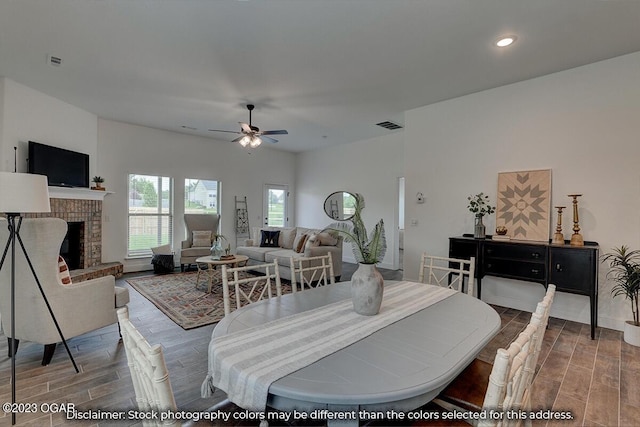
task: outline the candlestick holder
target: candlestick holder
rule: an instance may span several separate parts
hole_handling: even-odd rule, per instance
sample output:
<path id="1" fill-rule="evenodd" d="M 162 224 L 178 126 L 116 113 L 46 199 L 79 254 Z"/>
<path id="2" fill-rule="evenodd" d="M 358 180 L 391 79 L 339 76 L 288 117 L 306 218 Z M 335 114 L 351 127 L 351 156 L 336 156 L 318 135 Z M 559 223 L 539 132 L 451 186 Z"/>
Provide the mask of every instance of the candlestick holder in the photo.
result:
<path id="1" fill-rule="evenodd" d="M 583 195 L 581 194 L 570 194 L 569 197 L 573 198 L 573 230 L 574 232 L 572 236 L 570 241 L 570 245 L 575 246 L 584 246 L 584 241 L 582 235 L 578 232 L 580 231 L 578 211 L 578 203 L 577 198 Z"/>
<path id="2" fill-rule="evenodd" d="M 554 207 L 558 210 L 558 214 L 556 230 L 552 242 L 552 244 L 557 245 L 564 245 L 564 236 L 562 232 L 562 212 L 565 207 L 566 209 L 566 206 L 556 206 Z"/>

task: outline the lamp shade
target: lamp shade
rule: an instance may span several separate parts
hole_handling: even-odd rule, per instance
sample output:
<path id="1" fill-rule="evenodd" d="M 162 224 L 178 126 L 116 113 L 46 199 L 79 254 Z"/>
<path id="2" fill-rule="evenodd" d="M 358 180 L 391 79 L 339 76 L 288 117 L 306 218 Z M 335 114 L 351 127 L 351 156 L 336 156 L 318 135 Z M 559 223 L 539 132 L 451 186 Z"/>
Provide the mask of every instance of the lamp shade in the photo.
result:
<path id="1" fill-rule="evenodd" d="M 0 172 L 0 212 L 5 213 L 35 213 L 50 212 L 50 206 L 47 177 L 42 175 L 23 173 Z"/>

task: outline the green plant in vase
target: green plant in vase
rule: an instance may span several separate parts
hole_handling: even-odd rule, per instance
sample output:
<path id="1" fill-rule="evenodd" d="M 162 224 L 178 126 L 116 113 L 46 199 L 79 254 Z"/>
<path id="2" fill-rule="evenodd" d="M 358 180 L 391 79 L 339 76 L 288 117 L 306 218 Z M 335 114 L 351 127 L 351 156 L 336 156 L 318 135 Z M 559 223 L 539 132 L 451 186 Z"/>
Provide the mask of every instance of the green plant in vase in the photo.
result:
<path id="1" fill-rule="evenodd" d="M 475 215 L 474 236 L 476 238 L 484 238 L 486 235 L 485 225 L 483 223 L 483 216 L 495 213 L 495 207 L 490 204 L 489 196 L 482 192 L 473 196 L 468 196 L 468 204 L 467 208 Z"/>
<path id="2" fill-rule="evenodd" d="M 356 193 L 355 198 L 354 214 L 348 221 L 329 224 L 325 229 L 343 236 L 346 242 L 351 243 L 354 256 L 360 265 L 352 276 L 351 283 L 353 307 L 356 312 L 365 315 L 374 315 L 378 313 L 382 301 L 384 281 L 375 265 L 383 259 L 386 252 L 386 242 L 383 218 L 379 221 L 369 234 L 360 214 L 365 205 L 363 195 Z"/>
<path id="3" fill-rule="evenodd" d="M 95 188 L 98 189 L 102 189 L 102 183 L 104 183 L 105 179 L 100 176 L 94 176 L 91 181 L 95 183 Z"/>

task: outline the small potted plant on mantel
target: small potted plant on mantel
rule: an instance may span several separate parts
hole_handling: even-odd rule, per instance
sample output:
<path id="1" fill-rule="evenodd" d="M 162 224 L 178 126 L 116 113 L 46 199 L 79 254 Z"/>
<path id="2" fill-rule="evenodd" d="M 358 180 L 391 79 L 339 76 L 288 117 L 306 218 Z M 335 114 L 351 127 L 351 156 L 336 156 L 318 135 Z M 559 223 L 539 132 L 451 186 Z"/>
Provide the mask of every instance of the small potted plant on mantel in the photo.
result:
<path id="1" fill-rule="evenodd" d="M 611 290 L 613 297 L 621 295 L 630 300 L 633 320 L 627 320 L 624 325 L 624 341 L 635 346 L 640 346 L 640 318 L 639 307 L 640 285 L 640 250 L 631 250 L 625 245 L 618 248 L 613 248 L 612 252 L 608 253 L 603 256 L 603 262 L 609 263 L 609 270 L 607 273 L 607 278 L 611 278 L 615 284 Z"/>
<path id="2" fill-rule="evenodd" d="M 102 185 L 103 181 L 104 183 L 104 178 L 103 178 L 100 176 L 94 176 L 91 181 L 95 183 L 95 187 L 91 187 L 93 188 L 91 189 L 104 191 L 105 189 Z"/>

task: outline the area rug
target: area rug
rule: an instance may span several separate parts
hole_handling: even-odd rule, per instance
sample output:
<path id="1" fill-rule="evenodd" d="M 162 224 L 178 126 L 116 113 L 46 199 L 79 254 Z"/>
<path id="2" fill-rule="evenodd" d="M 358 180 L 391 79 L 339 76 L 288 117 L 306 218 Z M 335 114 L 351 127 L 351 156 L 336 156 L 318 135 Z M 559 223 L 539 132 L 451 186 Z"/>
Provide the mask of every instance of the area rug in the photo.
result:
<path id="1" fill-rule="evenodd" d="M 150 301 L 172 320 L 184 329 L 187 330 L 212 324 L 218 322 L 224 315 L 224 307 L 220 272 L 216 270 L 211 294 L 207 294 L 208 280 L 208 273 L 201 273 L 199 283 L 196 287 L 197 272 L 175 273 L 163 275 L 144 276 L 126 280 L 133 288 Z M 282 294 L 291 292 L 290 284 L 282 282 Z M 233 302 L 235 297 L 231 288 L 231 297 Z"/>

